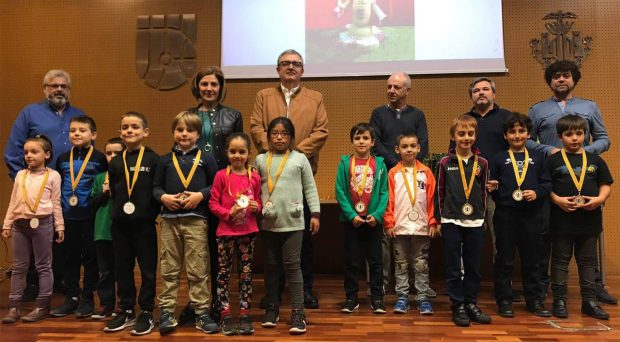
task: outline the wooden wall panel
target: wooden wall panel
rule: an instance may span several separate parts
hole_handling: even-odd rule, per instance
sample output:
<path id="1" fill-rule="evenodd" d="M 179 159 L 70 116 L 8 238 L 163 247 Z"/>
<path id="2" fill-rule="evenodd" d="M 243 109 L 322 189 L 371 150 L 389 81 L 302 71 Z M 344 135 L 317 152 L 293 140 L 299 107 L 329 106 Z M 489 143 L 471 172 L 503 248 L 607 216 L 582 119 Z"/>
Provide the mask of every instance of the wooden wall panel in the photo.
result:
<path id="1" fill-rule="evenodd" d="M 197 18 L 197 62 L 199 66 L 220 64 L 220 2 L 215 0 L 189 0 L 43 1 L 18 1 L 0 0 L 0 74 L 4 92 L 0 109 L 0 144 L 5 145 L 14 118 L 23 106 L 42 99 L 41 83 L 44 73 L 51 68 L 64 68 L 73 75 L 72 103 L 94 117 L 98 124 L 100 141 L 116 135 L 120 114 L 128 110 L 137 110 L 146 113 L 150 121 L 151 134 L 146 143 L 161 153 L 167 152 L 172 142 L 169 126 L 171 118 L 179 111 L 195 104 L 187 84 L 175 90 L 162 92 L 149 88 L 137 76 L 135 69 L 135 16 L 150 14 L 195 13 Z M 620 3 L 615 0 L 568 1 L 503 0 L 506 65 L 509 73 L 489 75 L 496 80 L 498 91 L 497 102 L 503 107 L 524 113 L 534 103 L 550 96 L 541 67 L 530 55 L 529 40 L 537 37 L 544 29 L 542 18 L 545 14 L 559 10 L 570 11 L 579 15 L 573 28 L 594 38 L 593 51 L 583 66 L 583 76 L 575 94 L 598 101 L 613 143 L 611 150 L 604 155 L 617 180 L 620 161 L 615 144 L 620 134 L 620 118 L 614 114 L 620 100 L 619 55 Z M 385 103 L 385 77 L 305 79 L 303 84 L 324 93 L 329 119 L 330 135 L 321 155 L 317 181 L 323 200 L 333 200 L 334 175 L 340 155 L 349 152 L 348 130 L 354 123 L 368 120 L 372 109 Z M 450 120 L 470 107 L 467 91 L 468 82 L 477 75 L 431 75 L 414 77 L 410 103 L 425 111 L 429 127 L 431 152 L 440 152 L 446 149 L 449 139 L 447 130 Z M 225 104 L 240 109 L 244 116 L 245 129 L 249 131 L 249 119 L 256 92 L 277 82 L 274 65 L 274 80 L 233 80 L 228 83 L 228 93 Z M 620 202 L 614 194 L 607 206 L 605 216 L 607 259 L 610 274 L 620 274 L 620 233 L 617 229 Z M 0 210 L 6 210 L 11 182 L 3 175 L 0 179 Z M 479 38 L 484 40 L 485 32 L 479 32 Z"/>

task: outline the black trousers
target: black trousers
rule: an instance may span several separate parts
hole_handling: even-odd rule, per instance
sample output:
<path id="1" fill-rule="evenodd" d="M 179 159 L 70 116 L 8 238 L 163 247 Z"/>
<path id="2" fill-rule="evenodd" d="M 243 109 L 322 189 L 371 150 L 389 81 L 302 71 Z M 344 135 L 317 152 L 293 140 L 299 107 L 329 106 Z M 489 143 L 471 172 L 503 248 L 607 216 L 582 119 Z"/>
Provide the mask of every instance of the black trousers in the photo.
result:
<path id="1" fill-rule="evenodd" d="M 97 255 L 94 240 L 94 224 L 92 218 L 82 220 L 65 220 L 65 238 L 63 242 L 67 258 L 65 266 L 65 284 L 67 288 L 67 296 L 76 297 L 81 293 L 84 298 L 92 299 L 98 283 L 99 275 L 97 260 Z M 84 269 L 82 291 L 80 291 L 80 272 L 82 266 Z"/>
<path id="2" fill-rule="evenodd" d="M 357 228 L 349 221 L 344 224 L 344 252 L 345 256 L 344 275 L 344 287 L 347 298 L 356 297 L 359 290 L 358 281 L 363 269 L 362 256 L 364 256 L 368 263 L 369 270 L 371 298 L 383 298 L 383 279 L 382 246 L 383 226 L 378 224 L 374 227 L 364 224 Z"/>
<path id="3" fill-rule="evenodd" d="M 497 302 L 503 301 L 512 302 L 513 296 L 511 283 L 514 266 L 515 251 L 518 249 L 521 262 L 521 271 L 524 295 L 526 302 L 541 300 L 541 276 L 542 270 L 540 260 L 544 246 L 543 238 L 544 228 L 542 224 L 543 215 L 541 209 L 525 210 L 501 206 L 497 206 L 493 220 L 495 232 L 496 254 L 494 265 L 494 281 L 495 297 Z"/>
<path id="4" fill-rule="evenodd" d="M 95 242 L 97 254 L 97 259 L 99 271 L 99 279 L 97 291 L 99 298 L 101 307 L 114 308 L 116 302 L 115 285 L 116 281 L 114 255 L 113 245 L 111 240 L 99 240 Z"/>
<path id="5" fill-rule="evenodd" d="M 157 244 L 156 225 L 155 221 L 119 220 L 112 223 L 112 233 L 118 289 L 119 307 L 123 310 L 134 310 L 137 292 L 134 279 L 134 273 L 135 261 L 138 261 L 141 277 L 141 283 L 138 302 L 142 310 L 153 311 L 156 286 L 157 252 L 158 248 Z"/>
<path id="6" fill-rule="evenodd" d="M 583 301 L 596 301 L 595 274 L 597 255 L 597 241 L 598 235 L 552 235 L 552 242 L 551 283 L 554 300 L 559 299 L 566 300 L 567 296 L 568 266 L 574 252 L 579 276 L 580 290 Z"/>

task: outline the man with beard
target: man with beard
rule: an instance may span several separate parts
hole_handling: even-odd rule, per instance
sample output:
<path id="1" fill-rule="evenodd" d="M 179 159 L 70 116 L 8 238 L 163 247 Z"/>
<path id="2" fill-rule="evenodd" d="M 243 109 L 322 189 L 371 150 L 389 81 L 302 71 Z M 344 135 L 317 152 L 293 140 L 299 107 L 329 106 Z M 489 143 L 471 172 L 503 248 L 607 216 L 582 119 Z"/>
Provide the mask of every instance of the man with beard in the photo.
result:
<path id="1" fill-rule="evenodd" d="M 52 141 L 52 158 L 47 166 L 51 168 L 55 167 L 57 157 L 70 150 L 72 146 L 69 140 L 69 126 L 72 118 L 85 115 L 81 110 L 69 104 L 71 85 L 70 75 L 65 70 L 55 69 L 47 72 L 43 80 L 43 91 L 45 95 L 45 100 L 29 105 L 22 109 L 14 123 L 5 150 L 5 161 L 9 175 L 14 180 L 17 172 L 25 167 L 23 149 L 25 140 L 40 134 L 46 135 Z M 61 248 L 62 244 L 54 244 L 53 270 L 56 290 L 60 289 L 64 274 L 64 270 L 59 265 L 64 265 L 63 254 Z M 38 292 L 38 278 L 32 261 L 28 274 L 28 285 L 24 293 L 23 300 L 34 300 Z"/>
<path id="2" fill-rule="evenodd" d="M 525 147 L 531 150 L 541 151 L 549 155 L 559 152 L 563 145 L 556 131 L 556 122 L 562 117 L 569 114 L 576 114 L 584 118 L 588 124 L 588 128 L 584 142 L 585 151 L 597 154 L 602 154 L 610 148 L 610 142 L 600 110 L 595 102 L 585 99 L 573 96 L 574 89 L 582 76 L 578 66 L 572 61 L 564 60 L 554 62 L 545 69 L 544 79 L 552 92 L 553 96 L 532 106 L 528 113 L 533 125 L 530 139 Z M 606 290 L 600 274 L 597 269 L 596 276 L 596 296 L 598 301 L 609 304 L 617 304 L 617 299 L 610 295 Z M 547 242 L 545 264 L 544 270 L 548 270 L 550 247 L 550 242 Z M 548 273 L 544 271 L 544 281 L 543 295 L 546 295 L 549 280 Z M 548 222 L 549 211 L 547 207 L 546 214 Z"/>
<path id="3" fill-rule="evenodd" d="M 279 85 L 262 89 L 257 93 L 253 111 L 250 120 L 250 128 L 252 140 L 259 153 L 263 153 L 269 150 L 269 140 L 266 132 L 270 122 L 277 117 L 285 116 L 292 121 L 295 131 L 294 149 L 306 155 L 312 168 L 313 174 L 317 173 L 319 153 L 327 139 L 328 133 L 327 125 L 328 121 L 322 94 L 301 85 L 301 78 L 304 72 L 303 58 L 300 53 L 290 48 L 279 55 L 276 69 L 280 79 Z M 310 231 L 309 223 L 311 214 L 305 199 L 304 200 L 304 214 L 306 226 L 304 232 L 300 257 L 304 292 L 304 306 L 311 309 L 318 308 L 319 303 L 312 291 L 313 285 L 312 261 L 313 253 L 312 235 L 319 231 Z M 261 302 L 261 307 L 266 307 L 276 303 L 268 303 L 265 297 Z M 284 282 L 283 273 L 281 273 L 281 288 Z"/>
<path id="4" fill-rule="evenodd" d="M 402 134 L 414 133 L 417 137 L 420 150 L 417 155 L 417 159 L 422 161 L 428 152 L 428 135 L 426 119 L 423 111 L 407 103 L 407 97 L 411 90 L 411 79 L 409 75 L 403 72 L 395 72 L 388 78 L 386 92 L 388 104 L 375 108 L 371 114 L 369 124 L 375 130 L 376 138 L 372 151 L 374 155 L 383 157 L 388 170 L 394 167 L 400 161 L 400 157 L 396 152 L 397 138 Z M 394 293 L 394 287 L 390 286 L 394 279 L 394 266 L 392 262 L 393 247 L 392 240 L 388 235 L 384 234 L 382 242 L 382 252 L 384 292 Z M 429 288 L 431 297 L 435 296 L 434 291 Z M 411 290 L 416 287 L 410 286 Z M 414 279 L 413 275 L 410 279 Z"/>

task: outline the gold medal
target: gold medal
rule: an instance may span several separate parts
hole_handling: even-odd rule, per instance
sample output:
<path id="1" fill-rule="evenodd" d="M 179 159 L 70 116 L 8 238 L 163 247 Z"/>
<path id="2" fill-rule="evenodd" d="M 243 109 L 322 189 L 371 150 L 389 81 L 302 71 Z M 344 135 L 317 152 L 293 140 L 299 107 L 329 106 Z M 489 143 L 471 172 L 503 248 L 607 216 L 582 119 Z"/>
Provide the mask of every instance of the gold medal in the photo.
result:
<path id="1" fill-rule="evenodd" d="M 474 211 L 474 207 L 469 203 L 469 199 L 471 192 L 473 188 L 474 180 L 476 175 L 476 171 L 478 164 L 478 156 L 474 154 L 474 161 L 472 171 L 469 182 L 469 184 L 467 184 L 466 176 L 462 158 L 457 154 L 457 156 L 461 178 L 466 200 L 466 203 L 462 207 L 462 213 L 467 216 L 471 215 Z"/>
<path id="2" fill-rule="evenodd" d="M 264 208 L 268 208 L 266 209 L 273 207 L 273 203 L 271 201 L 267 201 L 264 205 Z"/>
<path id="3" fill-rule="evenodd" d="M 78 202 L 78 197 L 74 194 L 69 197 L 68 202 L 71 207 L 73 207 L 77 206 Z"/>
<path id="4" fill-rule="evenodd" d="M 408 218 L 412 221 L 416 221 L 419 217 L 419 213 L 415 209 L 415 203 L 417 187 L 417 162 L 414 161 L 413 174 L 412 173 L 413 183 L 413 191 L 410 187 L 405 167 L 403 165 L 401 171 L 409 199 L 410 198 L 411 210 L 408 214 Z"/>
<path id="5" fill-rule="evenodd" d="M 69 198 L 69 206 L 73 207 L 77 206 L 78 202 L 78 198 L 75 194 L 75 191 L 83 174 L 92 154 L 94 149 L 92 145 L 91 145 L 88 152 L 83 161 L 78 173 L 77 177 L 74 177 L 74 165 L 73 152 L 74 148 L 71 149 L 69 159 L 70 157 L 69 163 L 72 192 L 72 194 Z"/>
<path id="6" fill-rule="evenodd" d="M 567 157 L 566 153 L 564 149 L 560 151 L 565 164 L 578 193 L 576 197 L 574 198 L 573 202 L 576 204 L 581 205 L 585 204 L 585 198 L 581 194 L 581 190 L 583 186 L 585 179 L 585 175 L 587 167 L 587 159 L 586 152 L 582 150 L 582 161 L 580 177 L 581 178 L 577 179 L 576 175 Z"/>
<path id="7" fill-rule="evenodd" d="M 462 213 L 467 216 L 472 215 L 474 211 L 474 206 L 469 203 L 467 203 L 462 206 Z"/>
<path id="8" fill-rule="evenodd" d="M 360 201 L 355 204 L 355 209 L 358 214 L 365 212 L 366 208 L 366 204 L 364 202 Z"/>
<path id="9" fill-rule="evenodd" d="M 576 204 L 581 205 L 585 204 L 586 201 L 584 197 L 580 195 L 578 195 L 574 198 L 573 202 Z"/>
<path id="10" fill-rule="evenodd" d="M 518 190 L 513 191 L 512 196 L 513 199 L 518 202 L 523 200 L 523 193 L 520 189 L 516 189 Z"/>
<path id="11" fill-rule="evenodd" d="M 515 176 L 518 189 L 512 192 L 512 197 L 513 199 L 518 202 L 523 200 L 523 193 L 520 187 L 521 187 L 522 183 L 524 182 L 529 165 L 529 153 L 527 149 L 525 149 L 524 154 L 525 154 L 524 165 L 521 174 L 519 174 L 518 169 L 517 163 L 512 150 L 508 150 L 509 155 Z"/>
<path id="12" fill-rule="evenodd" d="M 33 205 L 30 204 L 28 197 L 28 193 L 26 189 L 26 182 L 27 174 L 31 172 L 29 171 L 23 173 L 21 188 L 22 188 L 22 195 L 24 202 L 33 214 L 36 214 L 39 205 L 49 176 L 49 169 L 46 168 L 45 174 L 42 181 L 38 194 Z M 39 225 L 39 221 L 37 218 L 32 218 L 30 223 L 31 228 L 36 229 Z M 34 226 L 33 228 L 33 224 L 37 224 Z"/>
<path id="13" fill-rule="evenodd" d="M 130 201 L 127 201 L 123 206 L 123 210 L 127 215 L 131 215 L 134 213 L 136 208 L 134 204 Z"/>
<path id="14" fill-rule="evenodd" d="M 127 168 L 126 157 L 127 150 L 123 150 L 122 158 L 124 166 L 125 177 L 127 189 L 128 196 L 129 200 L 123 205 L 123 210 L 126 214 L 131 215 L 135 210 L 135 205 L 131 201 L 131 195 L 138 178 L 140 170 L 142 158 L 145 150 L 145 146 L 141 146 L 134 169 L 133 178 L 130 181 L 128 166 Z"/>
<path id="15" fill-rule="evenodd" d="M 249 197 L 243 194 L 242 194 L 236 199 L 236 203 L 240 208 L 244 209 L 248 207 L 249 205 L 250 200 Z"/>

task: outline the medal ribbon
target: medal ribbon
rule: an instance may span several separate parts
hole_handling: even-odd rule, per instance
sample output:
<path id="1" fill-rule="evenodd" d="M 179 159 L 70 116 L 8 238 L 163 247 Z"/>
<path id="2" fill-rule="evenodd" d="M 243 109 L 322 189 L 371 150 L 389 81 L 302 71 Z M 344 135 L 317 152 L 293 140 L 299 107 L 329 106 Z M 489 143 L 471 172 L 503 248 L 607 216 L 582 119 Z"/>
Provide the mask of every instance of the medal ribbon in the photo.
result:
<path id="1" fill-rule="evenodd" d="M 474 161 L 471 175 L 469 183 L 469 186 L 467 183 L 463 162 L 462 158 L 457 154 L 457 157 L 459 165 L 459 169 L 461 177 L 463 188 L 465 193 L 466 201 L 469 202 L 469 198 L 472 190 L 475 177 L 475 170 L 477 169 L 478 161 L 478 157 L 476 154 L 474 157 Z"/>
<path id="2" fill-rule="evenodd" d="M 275 176 L 275 180 L 273 182 L 270 175 L 270 171 L 273 153 L 272 152 L 268 152 L 267 164 L 266 166 L 267 170 L 268 190 L 269 194 L 271 195 L 281 174 L 286 163 L 289 155 L 290 150 L 287 150 L 282 160 Z"/>
<path id="3" fill-rule="evenodd" d="M 580 195 L 583 184 L 585 180 L 585 175 L 587 167 L 587 159 L 585 151 L 582 152 L 582 164 L 580 176 L 580 180 L 577 180 L 576 176 L 564 149 L 560 150 L 562 157 L 574 184 Z"/>
<path id="4" fill-rule="evenodd" d="M 403 167 L 401 170 L 402 176 L 403 174 L 404 181 L 407 191 L 411 203 L 412 209 L 413 207 L 414 209 L 415 205 L 416 192 L 412 190 L 409 184 L 407 176 L 406 169 Z M 416 182 L 417 184 L 417 164 L 418 163 L 414 164 L 413 173 L 413 185 L 414 189 L 417 189 Z"/>
<path id="5" fill-rule="evenodd" d="M 181 181 L 184 186 L 184 187 L 186 191 L 194 175 L 200 160 L 201 155 L 201 151 L 199 148 L 198 150 L 192 166 L 188 175 L 186 179 L 179 165 L 178 160 L 176 156 L 176 153 L 172 152 L 172 157 L 173 163 L 177 173 L 178 174 Z"/>
<path id="6" fill-rule="evenodd" d="M 230 180 L 231 166 L 227 166 L 226 175 L 228 179 L 228 192 L 231 197 L 236 198 L 236 196 L 233 196 L 231 190 L 230 185 L 231 181 Z M 248 183 L 249 181 L 248 190 L 251 186 L 251 168 L 248 168 L 247 172 L 248 174 Z"/>
<path id="7" fill-rule="evenodd" d="M 140 149 L 135 166 L 132 180 L 130 183 L 129 173 L 126 161 L 126 156 L 127 150 L 123 150 L 123 160 L 127 189 L 128 193 L 128 197 L 131 198 L 131 194 L 136 182 L 138 178 L 141 163 L 145 149 L 145 147 L 141 145 Z"/>
<path id="8" fill-rule="evenodd" d="M 522 183 L 524 182 L 528 168 L 529 164 L 529 153 L 527 149 L 525 149 L 525 156 L 523 169 L 521 175 L 519 175 L 518 169 L 515 157 L 513 151 L 511 150 L 508 151 L 513 168 L 515 175 L 518 188 L 520 189 Z"/>
<path id="9" fill-rule="evenodd" d="M 73 193 L 74 192 L 82 176 L 85 169 L 94 149 L 92 145 L 91 145 L 89 149 L 89 151 L 84 159 L 81 167 L 76 178 L 74 178 L 74 167 L 73 152 L 74 148 L 71 149 L 70 154 L 70 162 L 69 160 L 71 183 Z"/>
<path id="10" fill-rule="evenodd" d="M 361 201 L 361 199 L 362 195 L 365 188 L 368 174 L 371 157 L 369 156 L 365 165 L 365 167 L 363 173 L 362 182 L 359 186 L 355 186 L 354 189 L 358 195 Z M 356 159 L 355 156 L 352 156 L 351 163 L 350 172 L 351 176 L 354 176 L 354 171 L 356 163 Z"/>
<path id="11" fill-rule="evenodd" d="M 46 169 L 46 171 L 38 193 L 34 203 L 32 207 L 28 199 L 28 194 L 26 188 L 26 179 L 29 172 L 24 172 L 22 179 L 22 195 L 26 206 L 30 209 L 33 214 L 36 214 L 36 212 L 43 194 L 45 186 L 46 186 L 49 174 L 49 169 Z"/>

